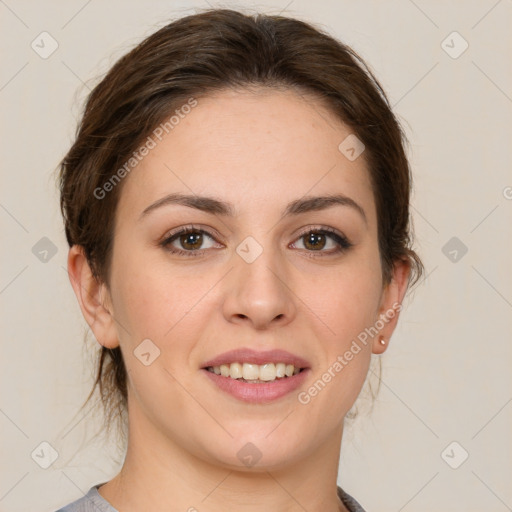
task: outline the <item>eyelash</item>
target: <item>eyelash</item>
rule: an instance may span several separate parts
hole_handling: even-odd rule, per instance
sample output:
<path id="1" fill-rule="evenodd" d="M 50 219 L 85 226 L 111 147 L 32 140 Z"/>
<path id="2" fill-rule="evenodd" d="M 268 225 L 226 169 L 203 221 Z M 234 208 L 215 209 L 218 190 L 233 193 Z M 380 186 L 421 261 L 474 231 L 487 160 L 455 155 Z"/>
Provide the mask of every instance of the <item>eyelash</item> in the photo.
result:
<path id="1" fill-rule="evenodd" d="M 346 237 L 338 233 L 332 228 L 323 226 L 316 228 L 310 228 L 300 234 L 296 240 L 299 240 L 312 233 L 327 235 L 339 246 L 333 251 L 314 251 L 305 249 L 308 257 L 320 257 L 331 256 L 343 253 L 349 250 L 353 245 Z M 216 241 L 212 234 L 202 229 L 192 226 L 188 226 L 176 232 L 172 233 L 158 244 L 169 252 L 173 254 L 181 256 L 194 257 L 203 255 L 207 249 L 186 251 L 172 247 L 170 244 L 181 236 L 187 234 L 193 233 L 195 234 L 199 233 L 204 234 Z"/>

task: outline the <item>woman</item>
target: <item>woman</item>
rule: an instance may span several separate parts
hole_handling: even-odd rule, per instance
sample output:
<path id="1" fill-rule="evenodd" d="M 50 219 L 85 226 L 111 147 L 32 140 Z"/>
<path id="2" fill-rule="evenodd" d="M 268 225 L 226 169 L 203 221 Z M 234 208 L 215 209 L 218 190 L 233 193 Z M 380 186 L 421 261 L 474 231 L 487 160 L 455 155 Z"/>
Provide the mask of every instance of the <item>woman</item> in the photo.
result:
<path id="1" fill-rule="evenodd" d="M 351 49 L 303 21 L 277 16 L 252 16 L 220 8 L 185 17 L 162 28 L 118 61 L 91 94 L 74 144 L 60 165 L 61 204 L 69 250 L 68 265 L 70 280 L 84 316 L 101 347 L 96 383 L 107 411 L 107 430 L 113 418 L 127 412 L 127 448 L 123 468 L 112 480 L 93 486 L 87 494 L 60 511 L 225 510 L 363 511 L 359 503 L 336 484 L 344 421 L 367 377 L 371 354 L 383 354 L 396 326 L 405 292 L 422 275 L 422 263 L 411 247 L 409 220 L 410 171 L 404 149 L 402 131 L 378 82 Z"/>

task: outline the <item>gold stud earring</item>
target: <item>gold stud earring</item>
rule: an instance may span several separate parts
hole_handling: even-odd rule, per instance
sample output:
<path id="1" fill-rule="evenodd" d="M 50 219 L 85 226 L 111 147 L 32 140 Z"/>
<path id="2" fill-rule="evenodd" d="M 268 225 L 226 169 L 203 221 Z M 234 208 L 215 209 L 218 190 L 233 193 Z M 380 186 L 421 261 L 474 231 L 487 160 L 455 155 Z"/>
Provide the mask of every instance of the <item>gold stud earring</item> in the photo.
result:
<path id="1" fill-rule="evenodd" d="M 386 344 L 386 340 L 382 337 L 381 336 L 380 343 L 381 345 L 385 345 Z"/>

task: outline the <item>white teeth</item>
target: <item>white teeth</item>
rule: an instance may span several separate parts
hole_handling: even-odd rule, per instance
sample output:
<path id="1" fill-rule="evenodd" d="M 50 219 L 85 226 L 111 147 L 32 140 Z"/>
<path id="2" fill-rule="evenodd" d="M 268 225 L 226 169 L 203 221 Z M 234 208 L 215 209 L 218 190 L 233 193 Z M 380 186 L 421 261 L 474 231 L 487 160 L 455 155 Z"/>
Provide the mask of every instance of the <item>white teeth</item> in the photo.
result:
<path id="1" fill-rule="evenodd" d="M 243 379 L 249 381 L 274 381 L 274 380 L 295 375 L 300 372 L 300 368 L 295 368 L 294 365 L 282 363 L 268 363 L 261 365 L 247 363 L 243 363 L 234 362 L 229 365 L 225 364 L 207 368 L 209 371 L 221 376 L 236 379 Z"/>
<path id="2" fill-rule="evenodd" d="M 276 369 L 275 365 L 273 363 L 269 363 L 267 364 L 261 365 L 259 369 L 259 379 L 265 381 L 271 381 L 275 380 L 277 376 Z"/>
<path id="3" fill-rule="evenodd" d="M 231 363 L 230 368 L 230 377 L 235 379 L 243 377 L 242 372 L 242 365 L 239 363 Z"/>
<path id="4" fill-rule="evenodd" d="M 259 366 L 255 364 L 243 363 L 242 372 L 242 377 L 246 380 L 254 380 L 259 379 Z"/>

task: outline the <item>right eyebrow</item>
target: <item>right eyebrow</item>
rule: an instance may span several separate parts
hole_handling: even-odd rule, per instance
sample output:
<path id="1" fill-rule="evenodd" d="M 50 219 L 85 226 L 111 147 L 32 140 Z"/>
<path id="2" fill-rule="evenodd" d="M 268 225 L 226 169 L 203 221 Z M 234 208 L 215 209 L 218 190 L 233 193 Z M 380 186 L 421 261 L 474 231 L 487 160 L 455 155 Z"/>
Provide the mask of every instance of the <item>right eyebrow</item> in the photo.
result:
<path id="1" fill-rule="evenodd" d="M 217 214 L 227 216 L 235 216 L 235 212 L 233 206 L 228 203 L 224 202 L 212 197 L 172 193 L 161 198 L 144 209 L 139 218 L 140 220 L 156 209 L 171 204 L 178 204 L 203 211 L 207 213 Z"/>

